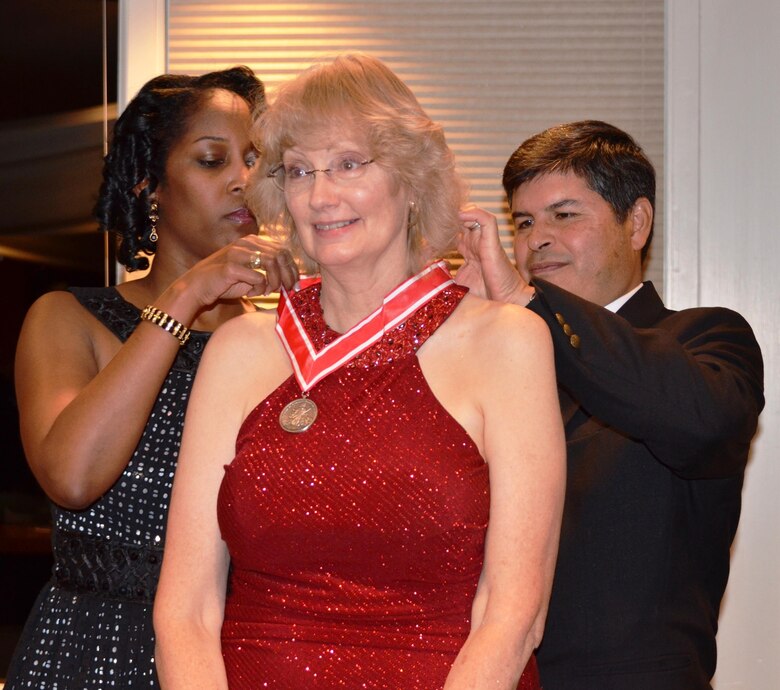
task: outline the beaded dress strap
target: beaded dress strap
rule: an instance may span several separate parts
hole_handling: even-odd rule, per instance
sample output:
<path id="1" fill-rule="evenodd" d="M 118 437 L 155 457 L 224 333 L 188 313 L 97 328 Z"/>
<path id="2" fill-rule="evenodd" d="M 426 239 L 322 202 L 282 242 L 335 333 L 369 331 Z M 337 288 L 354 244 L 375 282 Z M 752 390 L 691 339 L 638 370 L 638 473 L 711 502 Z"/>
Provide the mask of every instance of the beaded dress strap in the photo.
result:
<path id="1" fill-rule="evenodd" d="M 136 306 L 126 301 L 114 286 L 110 287 L 77 287 L 68 289 L 85 309 L 92 314 L 122 342 L 126 341 L 141 321 L 141 312 Z M 194 372 L 197 368 L 202 352 L 211 335 L 209 332 L 192 330 L 190 339 L 185 346 L 180 348 L 172 368 L 176 370 Z"/>
<path id="2" fill-rule="evenodd" d="M 92 314 L 107 328 L 124 343 L 140 322 L 140 312 L 135 306 L 123 299 L 115 287 L 76 287 L 67 289 L 78 300 L 80 304 Z"/>

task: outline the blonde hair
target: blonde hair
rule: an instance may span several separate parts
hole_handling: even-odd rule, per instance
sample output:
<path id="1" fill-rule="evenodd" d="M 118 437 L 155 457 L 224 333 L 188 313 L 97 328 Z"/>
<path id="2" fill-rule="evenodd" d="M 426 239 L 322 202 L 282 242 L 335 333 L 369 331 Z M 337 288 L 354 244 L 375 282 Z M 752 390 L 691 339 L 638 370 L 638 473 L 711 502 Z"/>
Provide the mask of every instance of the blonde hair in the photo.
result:
<path id="1" fill-rule="evenodd" d="M 345 54 L 326 62 L 317 63 L 278 89 L 274 102 L 254 121 L 253 138 L 260 153 L 260 164 L 247 192 L 247 200 L 259 223 L 270 234 L 281 234 L 297 258 L 305 264 L 307 258 L 301 250 L 293 220 L 286 208 L 284 194 L 266 174 L 281 161 L 284 151 L 323 131 L 337 131 L 355 127 L 365 135 L 370 148 L 370 157 L 410 191 L 413 204 L 410 210 L 408 244 L 410 268 L 415 272 L 429 261 L 454 249 L 455 239 L 461 228 L 458 212 L 466 197 L 465 186 L 456 168 L 453 154 L 446 142 L 442 128 L 428 117 L 409 88 L 381 60 L 365 54 Z"/>

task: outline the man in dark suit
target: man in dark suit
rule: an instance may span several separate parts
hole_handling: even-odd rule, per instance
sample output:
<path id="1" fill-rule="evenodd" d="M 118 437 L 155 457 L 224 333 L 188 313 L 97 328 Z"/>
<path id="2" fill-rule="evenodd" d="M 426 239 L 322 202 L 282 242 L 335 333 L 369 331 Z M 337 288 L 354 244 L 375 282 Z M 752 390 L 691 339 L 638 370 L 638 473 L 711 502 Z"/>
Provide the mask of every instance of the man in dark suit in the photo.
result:
<path id="1" fill-rule="evenodd" d="M 656 178 L 651 163 L 629 135 L 604 122 L 586 121 L 554 127 L 526 140 L 507 162 L 503 179 L 515 226 L 516 271 L 499 245 L 495 219 L 483 210 L 471 207 L 461 214 L 467 229 L 460 248 L 465 260 L 457 281 L 492 299 L 526 304 L 547 322 L 552 333 L 568 447 L 567 491 L 558 562 L 545 633 L 538 655 L 544 690 L 707 690 L 715 670 L 717 618 L 729 571 L 729 551 L 738 523 L 744 470 L 763 401 L 763 368 L 759 347 L 748 324 L 739 314 L 723 308 L 698 308 L 675 312 L 666 309 L 650 281 L 642 284 L 642 266 L 652 235 Z"/>

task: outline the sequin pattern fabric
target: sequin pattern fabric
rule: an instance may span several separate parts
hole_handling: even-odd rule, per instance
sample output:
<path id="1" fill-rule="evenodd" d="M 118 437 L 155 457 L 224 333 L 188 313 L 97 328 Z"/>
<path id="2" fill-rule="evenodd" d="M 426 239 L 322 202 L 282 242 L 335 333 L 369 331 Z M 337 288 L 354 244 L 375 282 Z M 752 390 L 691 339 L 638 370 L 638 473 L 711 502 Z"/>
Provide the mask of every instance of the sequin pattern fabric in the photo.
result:
<path id="1" fill-rule="evenodd" d="M 301 394 L 292 376 L 251 412 L 239 432 L 236 457 L 226 469 L 217 504 L 220 526 L 231 556 L 231 572 L 222 635 L 223 653 L 231 690 L 270 688 L 279 690 L 361 688 L 380 690 L 434 690 L 442 688 L 452 663 L 469 633 L 470 609 L 481 570 L 489 506 L 488 469 L 473 441 L 435 399 L 419 367 L 416 351 L 457 306 L 465 291 L 453 285 L 351 362 L 316 385 L 310 394 L 320 410 L 315 424 L 303 434 L 283 432 L 277 419 L 283 406 Z M 318 285 L 295 294 L 296 311 L 318 350 L 338 336 L 325 325 L 319 304 Z M 530 663 L 519 687 L 526 690 L 538 689 L 535 662 Z"/>
<path id="2" fill-rule="evenodd" d="M 51 582 L 40 594 L 23 633 L 9 671 L 5 690 L 28 688 L 60 690 L 159 688 L 154 665 L 154 645 L 151 610 L 161 563 L 171 485 L 176 464 L 185 410 L 196 370 L 209 333 L 194 332 L 190 340 L 180 351 L 164 382 L 141 439 L 122 475 L 108 492 L 84 511 L 70 511 L 52 505 L 54 566 Z M 140 310 L 125 301 L 114 288 L 72 289 L 79 302 L 124 342 L 140 321 Z"/>

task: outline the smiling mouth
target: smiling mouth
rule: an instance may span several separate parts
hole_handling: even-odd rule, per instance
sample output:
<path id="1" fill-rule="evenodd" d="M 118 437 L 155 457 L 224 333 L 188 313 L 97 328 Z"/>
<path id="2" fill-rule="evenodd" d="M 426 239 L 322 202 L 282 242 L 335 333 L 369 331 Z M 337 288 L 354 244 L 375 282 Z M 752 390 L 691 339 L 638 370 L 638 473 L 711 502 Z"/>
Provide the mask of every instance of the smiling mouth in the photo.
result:
<path id="1" fill-rule="evenodd" d="M 565 266 L 567 264 L 560 262 L 538 262 L 531 265 L 528 271 L 533 275 L 548 273 L 556 270 Z"/>
<path id="2" fill-rule="evenodd" d="M 322 232 L 337 230 L 341 228 L 345 227 L 355 222 L 355 219 L 348 220 L 329 223 L 315 223 L 314 226 L 315 230 Z"/>

